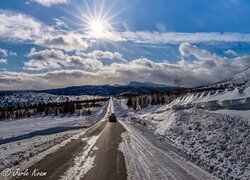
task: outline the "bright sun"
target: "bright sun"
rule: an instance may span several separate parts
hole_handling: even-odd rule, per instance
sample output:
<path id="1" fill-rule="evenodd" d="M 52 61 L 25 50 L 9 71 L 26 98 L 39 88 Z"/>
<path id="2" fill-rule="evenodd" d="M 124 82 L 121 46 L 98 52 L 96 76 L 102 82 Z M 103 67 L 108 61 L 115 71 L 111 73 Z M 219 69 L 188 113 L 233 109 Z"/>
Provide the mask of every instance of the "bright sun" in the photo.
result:
<path id="1" fill-rule="evenodd" d="M 106 25 L 105 27 L 105 22 L 104 22 L 100 20 L 91 20 L 93 21 L 89 22 L 89 31 L 91 32 L 89 32 L 93 37 L 98 38 L 102 38 L 104 36 L 105 32 L 107 29 Z"/>
<path id="2" fill-rule="evenodd" d="M 93 6 L 95 7 L 92 10 L 91 7 L 90 8 L 89 4 L 86 4 L 88 10 L 86 13 L 82 13 L 81 18 L 83 21 L 83 30 L 86 35 L 94 40 L 95 39 L 103 40 L 108 39 L 114 36 L 116 29 L 112 26 L 114 25 L 112 21 L 112 20 L 118 13 L 113 14 L 115 15 L 110 15 L 108 12 L 112 11 L 109 9 L 105 11 L 104 10 L 105 8 L 103 3 L 100 7 Z"/>

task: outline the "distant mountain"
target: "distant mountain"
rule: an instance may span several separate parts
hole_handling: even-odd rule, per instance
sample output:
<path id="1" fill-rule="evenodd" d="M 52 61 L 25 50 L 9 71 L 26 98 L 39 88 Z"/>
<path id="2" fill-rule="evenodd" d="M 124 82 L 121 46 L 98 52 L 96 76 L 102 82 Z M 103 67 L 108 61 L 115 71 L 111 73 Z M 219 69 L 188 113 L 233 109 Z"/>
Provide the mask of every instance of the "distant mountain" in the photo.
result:
<path id="1" fill-rule="evenodd" d="M 140 87 L 168 87 L 170 86 L 164 85 L 158 84 L 150 82 L 143 82 L 145 83 L 141 82 L 132 81 L 126 86 Z"/>
<path id="2" fill-rule="evenodd" d="M 132 82 L 127 85 L 113 85 L 115 86 L 107 85 L 93 85 L 77 86 L 64 88 L 52 89 L 41 91 L 39 92 L 42 92 L 59 95 L 93 95 L 102 96 L 109 95 L 130 94 L 147 94 L 153 92 L 160 92 L 164 93 L 165 92 L 169 92 L 174 90 L 178 88 L 174 87 L 169 87 L 161 85 L 159 85 L 151 83 L 146 83 Z"/>
<path id="3" fill-rule="evenodd" d="M 222 81 L 216 83 L 208 87 L 214 87 L 225 88 L 242 87 L 246 87 L 250 86 L 250 67 L 241 72 L 233 76 Z"/>

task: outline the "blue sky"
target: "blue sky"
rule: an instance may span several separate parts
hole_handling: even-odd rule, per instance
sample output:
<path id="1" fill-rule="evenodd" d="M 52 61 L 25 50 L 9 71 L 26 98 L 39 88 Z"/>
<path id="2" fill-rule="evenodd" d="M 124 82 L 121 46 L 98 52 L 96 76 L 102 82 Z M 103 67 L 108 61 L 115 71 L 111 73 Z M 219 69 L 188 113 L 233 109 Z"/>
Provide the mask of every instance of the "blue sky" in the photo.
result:
<path id="1" fill-rule="evenodd" d="M 150 81 L 174 86 L 175 79 L 180 79 L 182 86 L 198 86 L 216 82 L 233 75 L 250 66 L 250 23 L 249 19 L 250 13 L 250 2 L 245 0 L 143 0 L 26 0 L 13 0 L 9 1 L 0 1 L 0 90 L 13 89 L 42 89 L 89 84 L 126 84 L 130 81 Z"/>

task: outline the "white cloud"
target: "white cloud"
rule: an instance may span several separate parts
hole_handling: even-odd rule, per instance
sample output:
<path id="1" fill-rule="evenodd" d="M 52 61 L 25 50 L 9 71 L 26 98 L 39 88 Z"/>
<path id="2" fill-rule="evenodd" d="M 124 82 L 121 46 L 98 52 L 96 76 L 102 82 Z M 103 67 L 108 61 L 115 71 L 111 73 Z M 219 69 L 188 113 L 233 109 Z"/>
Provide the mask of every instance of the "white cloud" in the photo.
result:
<path id="1" fill-rule="evenodd" d="M 175 85 L 174 83 L 176 79 L 180 79 L 182 83 L 182 86 L 192 87 L 216 82 L 231 76 L 241 71 L 250 66 L 250 56 L 245 56 L 229 59 L 230 58 L 221 57 L 208 51 L 199 48 L 190 44 L 185 43 L 180 46 L 180 51 L 184 58 L 176 63 L 162 62 L 153 62 L 152 60 L 145 58 L 136 59 L 127 63 L 120 63 L 116 62 L 109 65 L 103 65 L 98 61 L 96 61 L 95 69 L 91 68 L 94 62 L 93 59 L 85 59 L 78 56 L 70 56 L 58 50 L 46 50 L 37 52 L 35 49 L 31 50 L 30 55 L 33 59 L 26 64 L 27 68 L 39 69 L 40 66 L 45 67 L 54 66 L 56 70 L 34 74 L 18 72 L 9 72 L 5 71 L 0 73 L 0 89 L 42 89 L 77 85 L 96 84 L 125 84 L 131 81 L 148 81 L 170 85 Z M 186 57 L 192 55 L 197 59 L 191 61 L 184 60 Z M 75 70 L 67 69 L 69 67 L 75 67 Z"/>
<path id="2" fill-rule="evenodd" d="M 94 51 L 90 53 L 89 54 L 89 55 L 97 58 L 101 58 L 101 59 L 103 58 L 106 59 L 104 58 L 109 59 L 113 59 L 117 58 L 118 59 L 122 59 L 122 54 L 118 52 L 117 52 L 101 51 L 98 50 Z"/>
<path id="3" fill-rule="evenodd" d="M 77 55 L 84 57 L 86 57 L 98 59 L 103 59 L 118 60 L 125 62 L 126 62 L 128 61 L 123 58 L 123 54 L 119 53 L 120 52 L 116 52 L 104 51 L 96 50 L 88 53 L 79 52 L 76 52 Z"/>
<path id="4" fill-rule="evenodd" d="M 61 27 L 65 27 L 68 28 L 67 24 L 62 20 L 57 18 L 52 19 L 55 21 L 56 27 L 61 28 Z"/>
<path id="5" fill-rule="evenodd" d="M 0 58 L 0 64 L 7 64 L 7 59 Z"/>
<path id="6" fill-rule="evenodd" d="M 203 60 L 214 58 L 217 58 L 217 55 L 216 54 L 212 54 L 208 51 L 204 49 L 199 49 L 197 46 L 193 45 L 189 44 L 191 43 L 182 43 L 179 47 L 179 51 L 182 56 L 187 57 L 191 56 L 192 55 L 198 59 Z"/>
<path id="7" fill-rule="evenodd" d="M 225 55 L 226 54 L 233 56 L 237 56 L 237 53 L 233 50 L 229 50 L 225 51 Z"/>
<path id="8" fill-rule="evenodd" d="M 60 30 L 56 28 L 44 24 L 38 20 L 29 16 L 19 13 L 11 11 L 4 10 L 0 10 L 0 39 L 21 42 L 27 42 L 48 48 L 61 49 L 65 51 L 85 51 L 91 46 L 95 39 L 86 32 L 81 33 L 72 32 L 69 30 Z M 166 33 L 144 31 L 134 32 L 130 31 L 118 32 L 114 28 L 110 27 L 103 33 L 102 40 L 120 42 L 127 41 L 135 43 L 154 44 L 178 43 L 187 42 L 191 43 L 204 42 L 214 41 L 229 42 L 250 42 L 250 34 L 234 33 L 218 33 L 214 32 L 208 33 L 187 33 L 165 32 Z M 65 27 L 65 23 L 59 19 L 55 19 L 57 27 Z"/>
<path id="9" fill-rule="evenodd" d="M 8 51 L 10 50 L 0 48 L 0 56 L 5 56 L 3 57 L 11 56 L 15 56 L 18 54 L 16 52 Z"/>
<path id="10" fill-rule="evenodd" d="M 54 35 L 48 34 L 43 36 L 43 37 L 36 39 L 35 44 L 37 44 L 41 46 L 46 47 L 58 49 L 62 49 L 66 51 L 82 51 L 87 50 L 87 48 L 91 45 L 90 42 L 85 39 L 84 38 L 82 35 L 74 33 L 67 33 L 69 34 L 61 35 Z"/>
<path id="11" fill-rule="evenodd" d="M 24 69 L 31 70 L 49 70 L 66 68 L 70 68 L 74 67 L 77 68 L 91 71 L 96 70 L 102 67 L 103 65 L 101 62 L 95 59 L 83 58 L 79 56 L 70 56 L 62 51 L 60 50 L 50 49 L 46 49 L 42 51 L 38 51 L 34 48 L 33 47 L 27 57 L 31 57 L 32 59 L 24 63 Z"/>
<path id="12" fill-rule="evenodd" d="M 44 6 L 49 7 L 53 5 L 60 4 L 65 4 L 69 3 L 70 0 L 30 0 L 32 1 L 40 4 Z"/>
<path id="13" fill-rule="evenodd" d="M 78 33 L 74 33 L 69 31 L 62 31 L 56 30 L 52 27 L 46 25 L 35 19 L 23 14 L 10 11 L 6 11 L 0 10 L 0 39 L 8 40 L 12 41 L 27 42 L 45 47 L 60 49 L 67 51 L 83 51 L 87 49 L 91 44 L 91 40 L 86 38 L 85 36 Z"/>
<path id="14" fill-rule="evenodd" d="M 104 39 L 112 41 L 131 41 L 136 43 L 153 44 L 157 44 L 176 43 L 180 43 L 187 42 L 191 43 L 204 42 L 214 41 L 227 42 L 250 42 L 250 34 L 238 33 L 229 33 L 207 32 L 186 33 L 176 32 L 166 32 L 162 33 L 158 32 L 140 31 L 136 32 L 128 31 L 121 32 L 111 31 L 108 36 L 104 36 Z"/>
<path id="15" fill-rule="evenodd" d="M 8 50 L 0 48 L 0 55 L 5 56 L 5 57 L 8 56 Z"/>
<path id="16" fill-rule="evenodd" d="M 0 10 L 0 38 L 17 41 L 22 40 L 32 40 L 38 36 L 40 36 L 44 30 L 42 23 L 26 15 L 20 13 L 16 13 L 11 11 L 8 11 Z"/>

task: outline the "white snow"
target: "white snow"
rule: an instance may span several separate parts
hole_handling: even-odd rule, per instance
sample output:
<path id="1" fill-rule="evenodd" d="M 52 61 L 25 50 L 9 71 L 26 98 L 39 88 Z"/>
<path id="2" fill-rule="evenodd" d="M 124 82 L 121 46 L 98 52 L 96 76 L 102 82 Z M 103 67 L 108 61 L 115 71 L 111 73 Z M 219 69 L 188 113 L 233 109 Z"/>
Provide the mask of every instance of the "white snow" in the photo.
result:
<path id="1" fill-rule="evenodd" d="M 87 141 L 87 145 L 83 148 L 81 155 L 75 157 L 74 160 L 74 165 L 68 169 L 65 173 L 61 178 L 61 180 L 79 180 L 93 167 L 94 163 L 95 156 L 91 156 L 91 154 L 95 148 L 95 144 L 100 135 L 96 136 L 94 136 L 90 137 Z"/>
<path id="2" fill-rule="evenodd" d="M 244 92 L 247 97 L 250 97 L 250 87 L 246 88 Z"/>
<path id="3" fill-rule="evenodd" d="M 250 124 L 250 110 L 233 110 L 221 109 L 213 112 L 216 112 L 214 113 L 227 114 L 232 116 L 236 116 L 241 117 L 245 119 L 248 119 Z"/>
<path id="4" fill-rule="evenodd" d="M 115 112 L 117 117 L 125 117 L 131 114 L 133 114 L 133 111 L 129 109 L 128 108 L 125 104 L 126 103 L 126 99 L 115 99 L 115 101 L 112 97 L 113 110 L 112 110 L 113 112 L 115 107 Z"/>
<path id="5" fill-rule="evenodd" d="M 102 107 L 97 109 L 93 115 L 92 113 L 92 115 L 85 118 L 86 120 L 93 121 L 99 121 L 103 119 L 106 115 L 109 109 L 110 109 L 110 105 L 111 105 L 110 101 L 107 101 Z"/>
<path id="6" fill-rule="evenodd" d="M 123 141 L 118 148 L 124 153 L 127 167 L 128 169 L 128 179 L 133 179 L 138 180 L 136 179 L 152 180 L 150 179 L 165 180 L 187 179 L 191 176 L 197 179 L 216 179 L 209 175 L 204 171 L 197 170 L 195 166 L 186 161 L 175 154 L 170 152 L 166 152 L 158 148 L 150 142 L 151 141 L 147 138 L 136 129 L 130 125 L 125 122 L 121 122 L 126 129 L 128 131 L 122 134 Z"/>
<path id="7" fill-rule="evenodd" d="M 82 130 L 76 130 L 58 133 L 49 135 L 41 136 L 25 139 L 18 141 L 0 145 L 0 152 L 1 150 L 0 159 L 0 171 L 8 167 L 9 168 L 18 165 L 20 165 L 20 167 L 25 167 L 29 164 L 36 162 L 44 157 L 48 154 L 55 151 L 69 142 L 71 138 L 82 132 L 84 132 L 84 130 L 80 129 Z"/>
<path id="8" fill-rule="evenodd" d="M 31 118 L 27 118 L 15 120 L 10 120 L 0 121 L 0 137 L 2 137 L 2 139 L 19 136 L 30 133 L 43 130 L 47 130 L 52 128 L 69 127 L 84 127 L 82 126 L 88 127 L 94 123 L 95 122 L 100 120 L 104 117 L 110 102 L 106 102 L 102 107 L 96 108 L 95 109 L 94 114 L 90 116 L 82 116 L 76 117 L 75 115 L 67 116 L 61 116 L 63 117 L 57 116 L 37 117 Z"/>
<path id="9" fill-rule="evenodd" d="M 228 109 L 232 109 L 243 110 L 250 109 L 250 98 L 249 87 L 244 90 L 236 88 L 235 87 L 232 91 L 227 89 L 223 91 L 217 90 L 218 91 L 213 91 L 184 95 L 186 96 L 179 97 L 174 100 L 167 106 L 165 110 L 170 108 L 175 109 L 185 109 L 193 107 L 196 107 L 205 109 L 209 110 Z"/>
<path id="10" fill-rule="evenodd" d="M 90 124 L 89 122 L 85 121 L 84 117 L 77 117 L 73 116 L 69 117 L 58 117 L 51 116 L 47 117 L 27 118 L 24 119 L 0 121 L 0 136 L 4 139 L 18 136 L 31 133 L 32 132 L 44 130 L 57 127 L 63 127 L 82 126 L 86 126 Z"/>
<path id="11" fill-rule="evenodd" d="M 163 147 L 167 147 L 211 173 L 220 178 L 232 178 L 247 179 L 250 174 L 250 168 L 249 164 L 250 160 L 250 116 L 242 116 L 242 114 L 246 114 L 250 111 L 245 111 L 227 110 L 227 114 L 225 111 L 215 111 L 213 112 L 201 109 L 194 108 L 180 109 L 170 109 L 168 104 L 157 109 L 153 108 L 149 108 L 136 112 L 131 118 L 127 118 L 131 125 L 149 134 L 157 139 Z"/>
<path id="12" fill-rule="evenodd" d="M 243 88 L 230 88 L 225 90 L 207 91 L 199 93 L 188 94 L 174 99 L 170 104 L 164 105 L 151 106 L 141 110 L 136 110 L 124 119 L 134 127 L 150 137 L 154 137 L 161 147 L 170 149 L 185 158 L 214 175 L 222 179 L 236 179 L 247 180 L 250 176 L 250 87 L 245 84 Z M 147 155 L 147 151 L 150 147 L 140 147 L 142 140 L 135 139 L 131 134 L 124 134 L 124 143 L 131 143 L 135 145 L 126 144 L 123 148 L 125 155 L 129 158 L 128 162 L 131 167 L 130 171 L 138 178 L 150 179 L 152 167 L 143 163 L 149 164 L 145 158 L 139 156 L 136 152 L 143 151 Z M 139 161 L 143 165 L 138 165 L 133 159 L 139 159 L 136 157 L 143 158 Z M 246 82 L 248 77 L 247 73 L 243 73 L 244 77 Z M 136 156 L 129 152 L 131 150 L 135 152 Z M 136 172 L 141 170 L 142 174 L 136 174 Z M 127 111 L 123 107 L 121 111 Z M 149 151 L 154 153 L 154 149 Z M 155 161 L 152 159 L 151 164 Z M 123 101 L 123 105 L 127 103 Z"/>
<path id="13" fill-rule="evenodd" d="M 248 68 L 242 72 L 237 74 L 234 76 L 230 78 L 228 78 L 224 80 L 214 84 L 210 86 L 207 87 L 227 87 L 231 88 L 238 87 L 245 87 L 250 85 L 250 67 Z"/>
<path id="14" fill-rule="evenodd" d="M 73 139 L 77 139 L 85 133 L 85 129 L 82 128 L 78 130 L 70 130 L 63 132 L 57 133 L 56 129 L 52 134 L 48 133 L 43 135 L 39 134 L 32 136 L 27 135 L 23 138 L 19 139 L 15 139 L 15 137 L 21 137 L 24 135 L 31 133 L 35 133 L 38 131 L 49 131 L 51 128 L 60 129 L 60 127 L 66 127 L 70 128 L 75 127 L 80 127 L 84 126 L 88 127 L 92 125 L 96 122 L 101 120 L 105 117 L 107 110 L 110 105 L 108 101 L 103 107 L 96 109 L 96 113 L 88 117 L 77 117 L 73 116 L 63 117 L 50 117 L 30 118 L 8 121 L 0 121 L 0 135 L 3 139 L 3 141 L 9 138 L 10 142 L 6 143 L 0 145 L 0 171 L 8 167 L 12 167 L 15 168 L 19 167 L 22 169 L 26 168 L 42 159 L 49 154 L 54 152 L 63 146 L 69 143 Z M 91 159 L 88 159 L 90 163 Z"/>

